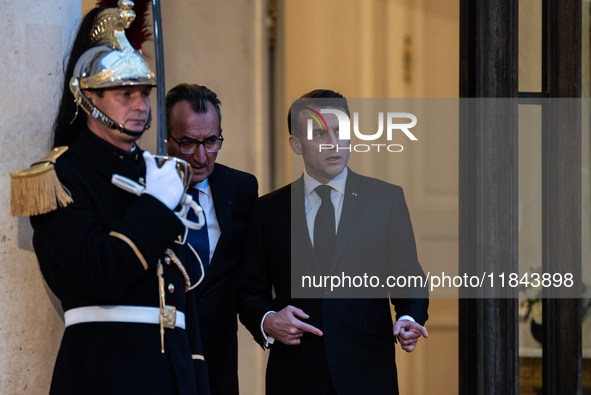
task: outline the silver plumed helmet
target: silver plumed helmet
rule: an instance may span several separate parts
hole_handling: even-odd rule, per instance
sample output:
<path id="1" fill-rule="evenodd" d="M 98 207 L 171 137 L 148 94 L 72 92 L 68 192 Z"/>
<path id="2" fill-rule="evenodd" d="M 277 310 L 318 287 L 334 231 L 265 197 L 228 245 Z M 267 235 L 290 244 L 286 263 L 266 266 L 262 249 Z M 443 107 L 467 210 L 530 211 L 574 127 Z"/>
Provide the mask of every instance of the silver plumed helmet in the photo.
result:
<path id="1" fill-rule="evenodd" d="M 78 105 L 83 108 L 85 112 L 107 126 L 133 136 L 140 136 L 143 132 L 131 132 L 110 118 L 90 102 L 81 91 L 87 89 L 101 89 L 139 85 L 156 86 L 156 78 L 141 54 L 132 47 L 125 35 L 125 31 L 131 24 L 135 18 L 132 1 L 126 0 L 120 0 L 117 8 L 109 8 L 99 13 L 94 20 L 90 40 L 91 48 L 82 54 L 75 65 L 72 78 L 70 82 L 70 89 Z M 148 129 L 150 122 L 148 121 L 144 130 Z"/>

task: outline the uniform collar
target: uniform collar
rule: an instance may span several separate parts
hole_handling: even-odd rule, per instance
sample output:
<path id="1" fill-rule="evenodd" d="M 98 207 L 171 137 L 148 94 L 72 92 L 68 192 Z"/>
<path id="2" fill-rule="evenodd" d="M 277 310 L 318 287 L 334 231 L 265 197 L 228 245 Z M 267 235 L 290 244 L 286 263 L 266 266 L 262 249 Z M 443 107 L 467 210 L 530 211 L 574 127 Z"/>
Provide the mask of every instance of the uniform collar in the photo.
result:
<path id="1" fill-rule="evenodd" d="M 133 148 L 129 151 L 124 150 L 104 140 L 98 136 L 88 129 L 85 129 L 80 135 L 78 139 L 82 139 L 82 142 L 86 144 L 91 144 L 99 149 L 105 153 L 109 152 L 113 155 L 127 160 L 137 160 L 140 150 L 137 144 L 133 143 Z"/>
<path id="2" fill-rule="evenodd" d="M 144 172 L 145 165 L 141 155 L 142 151 L 136 144 L 130 152 L 121 149 L 107 142 L 96 135 L 86 128 L 82 130 L 78 137 L 71 147 L 71 151 L 90 166 L 100 172 L 105 174 L 110 177 L 113 174 L 119 174 L 135 180 Z"/>

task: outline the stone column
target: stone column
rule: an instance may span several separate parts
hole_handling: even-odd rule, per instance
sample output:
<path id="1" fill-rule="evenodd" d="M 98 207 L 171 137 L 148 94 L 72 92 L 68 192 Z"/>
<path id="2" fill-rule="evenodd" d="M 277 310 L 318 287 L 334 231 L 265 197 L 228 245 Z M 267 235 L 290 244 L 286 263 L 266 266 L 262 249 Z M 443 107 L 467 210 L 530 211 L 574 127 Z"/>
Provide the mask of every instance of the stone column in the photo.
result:
<path id="1" fill-rule="evenodd" d="M 0 224 L 0 309 L 2 316 L 0 323 L 0 387 L 4 393 L 47 393 L 63 327 L 59 304 L 49 297 L 44 285 L 32 246 L 32 230 L 28 218 L 14 218 L 10 216 L 10 171 L 25 167 L 46 154 L 50 148 L 51 129 L 59 98 L 62 80 L 62 61 L 76 30 L 81 14 L 79 2 L 71 2 L 22 0 L 17 2 L 5 0 L 0 0 L 0 11 L 4 21 L 0 26 L 1 45 L 0 88 Z"/>

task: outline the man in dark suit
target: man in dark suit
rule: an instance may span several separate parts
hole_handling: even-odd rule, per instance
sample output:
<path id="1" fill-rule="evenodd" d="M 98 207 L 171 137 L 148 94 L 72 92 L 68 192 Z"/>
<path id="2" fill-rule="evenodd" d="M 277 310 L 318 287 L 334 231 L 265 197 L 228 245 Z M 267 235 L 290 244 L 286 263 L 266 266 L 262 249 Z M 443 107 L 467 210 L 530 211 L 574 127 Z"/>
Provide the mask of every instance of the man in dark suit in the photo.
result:
<path id="1" fill-rule="evenodd" d="M 306 125 L 316 111 L 329 107 L 349 113 L 346 99 L 335 91 L 317 90 L 307 94 L 293 103 L 288 117 L 291 150 L 304 158 L 305 174 L 293 183 L 259 199 L 258 231 L 253 231 L 252 249 L 240 275 L 237 303 L 241 320 L 261 345 L 268 346 L 272 343 L 266 378 L 266 394 L 397 394 L 398 388 L 395 360 L 396 337 L 404 350 L 411 353 L 420 337 L 429 335 L 423 325 L 427 318 L 428 294 L 419 289 L 406 294 L 398 293 L 391 299 L 396 311 L 396 322 L 392 321 L 389 298 L 350 298 L 346 291 L 324 288 L 308 290 L 309 298 L 294 298 L 302 274 L 334 275 L 342 273 L 353 276 L 379 268 L 381 274 L 424 276 L 417 259 L 414 236 L 402 188 L 355 173 L 346 167 L 349 158 L 348 141 L 339 139 L 338 118 L 331 114 L 324 114 L 325 123 L 313 122 L 311 140 L 306 133 Z M 327 218 L 328 227 L 320 223 L 319 217 Z M 318 149 L 323 144 L 333 149 Z M 322 104 L 316 99 L 330 99 Z"/>
<path id="2" fill-rule="evenodd" d="M 258 193 L 257 180 L 253 175 L 236 170 L 215 162 L 223 141 L 221 123 L 220 101 L 214 92 L 205 87 L 194 84 L 180 84 L 170 90 L 166 98 L 167 128 L 167 149 L 169 154 L 187 160 L 193 168 L 190 192 L 203 208 L 206 220 L 205 233 L 189 231 L 188 239 L 199 255 L 205 270 L 205 277 L 197 288 L 197 299 L 205 360 L 208 366 L 212 394 L 225 395 L 238 394 L 237 357 L 237 315 L 234 301 L 237 270 L 242 259 L 245 248 L 247 230 L 253 214 Z"/>

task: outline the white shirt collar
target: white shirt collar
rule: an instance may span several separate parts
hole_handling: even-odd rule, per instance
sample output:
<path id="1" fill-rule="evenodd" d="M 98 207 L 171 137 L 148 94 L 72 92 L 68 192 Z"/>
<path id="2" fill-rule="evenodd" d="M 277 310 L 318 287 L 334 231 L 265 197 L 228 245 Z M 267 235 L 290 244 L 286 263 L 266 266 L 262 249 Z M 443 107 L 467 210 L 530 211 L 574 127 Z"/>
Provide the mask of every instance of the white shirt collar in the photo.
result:
<path id="1" fill-rule="evenodd" d="M 205 179 L 205 180 L 196 184 L 193 188 L 194 188 L 205 194 L 209 196 L 210 194 L 210 190 L 208 178 Z"/>
<path id="2" fill-rule="evenodd" d="M 343 171 L 332 179 L 326 185 L 330 186 L 337 191 L 344 195 L 345 191 L 346 182 L 348 174 L 348 169 L 346 166 Z M 304 170 L 304 177 L 305 193 L 308 197 L 314 190 L 318 186 L 323 184 L 313 178 Z"/>

